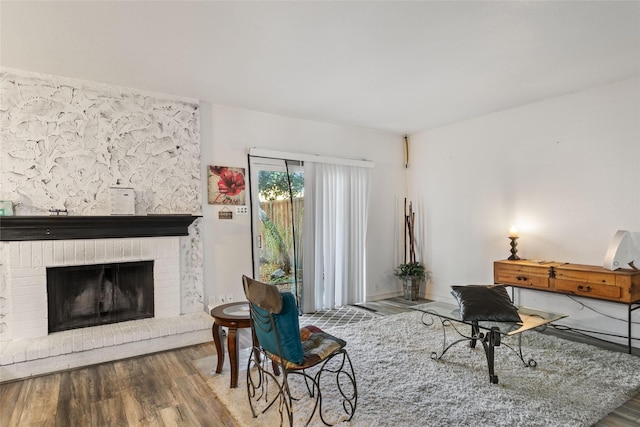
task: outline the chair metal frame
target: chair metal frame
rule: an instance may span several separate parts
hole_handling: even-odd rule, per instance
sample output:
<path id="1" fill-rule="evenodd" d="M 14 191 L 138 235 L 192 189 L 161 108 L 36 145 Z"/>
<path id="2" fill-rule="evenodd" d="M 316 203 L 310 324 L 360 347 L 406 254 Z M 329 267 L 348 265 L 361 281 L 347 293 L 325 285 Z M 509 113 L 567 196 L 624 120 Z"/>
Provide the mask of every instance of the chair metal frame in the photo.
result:
<path id="1" fill-rule="evenodd" d="M 251 351 L 247 366 L 247 393 L 253 417 L 257 417 L 257 402 L 262 399 L 264 408 L 259 413 L 264 413 L 278 402 L 282 426 L 284 419 L 284 411 L 287 415 L 289 426 L 293 426 L 293 404 L 302 398 L 293 397 L 289 385 L 289 377 L 302 377 L 306 386 L 308 397 L 313 399 L 313 409 L 307 419 L 305 426 L 309 425 L 315 414 L 318 413 L 321 420 L 327 427 L 339 422 L 350 421 L 355 413 L 357 402 L 357 388 L 356 379 L 351 360 L 347 352 L 343 347 L 336 350 L 324 358 L 312 363 L 304 361 L 302 365 L 297 365 L 287 361 L 280 357 L 283 353 L 278 334 L 275 320 L 279 313 L 272 313 L 263 309 L 261 314 L 253 303 L 249 300 L 252 333 L 254 346 Z M 344 415 L 338 420 L 327 420 L 322 400 L 321 381 L 326 376 L 334 377 L 339 394 Z M 255 332 L 256 328 L 267 334 L 274 334 L 279 354 L 273 354 L 265 350 L 260 344 Z M 269 391 L 270 383 L 275 384 L 276 391 L 275 395 L 269 396 L 273 391 L 273 385 Z"/>

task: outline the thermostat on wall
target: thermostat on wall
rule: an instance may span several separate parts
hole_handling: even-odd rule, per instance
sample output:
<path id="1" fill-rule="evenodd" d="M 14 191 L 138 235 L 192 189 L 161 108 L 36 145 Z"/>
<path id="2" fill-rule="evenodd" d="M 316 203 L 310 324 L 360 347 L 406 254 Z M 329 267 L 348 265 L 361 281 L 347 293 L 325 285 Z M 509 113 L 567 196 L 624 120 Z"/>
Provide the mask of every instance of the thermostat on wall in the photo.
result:
<path id="1" fill-rule="evenodd" d="M 110 205 L 111 215 L 135 215 L 135 193 L 133 188 L 119 187 L 110 187 Z"/>

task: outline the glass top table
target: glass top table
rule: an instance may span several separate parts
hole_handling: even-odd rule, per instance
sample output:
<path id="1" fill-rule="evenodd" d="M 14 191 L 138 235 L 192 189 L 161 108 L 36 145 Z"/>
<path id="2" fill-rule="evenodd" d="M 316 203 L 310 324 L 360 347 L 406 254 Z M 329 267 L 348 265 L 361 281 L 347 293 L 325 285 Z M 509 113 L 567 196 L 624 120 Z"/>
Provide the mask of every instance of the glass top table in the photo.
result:
<path id="1" fill-rule="evenodd" d="M 506 336 L 512 336 L 517 335 L 519 345 L 517 350 L 505 343 L 503 344 L 518 355 L 526 367 L 537 367 L 537 362 L 532 359 L 525 361 L 521 350 L 521 333 L 528 330 L 539 328 L 543 328 L 548 324 L 568 316 L 564 314 L 543 311 L 526 307 L 517 307 L 521 322 L 469 321 L 461 319 L 459 306 L 443 302 L 431 302 L 410 307 L 412 309 L 423 313 L 422 322 L 428 326 L 434 324 L 433 316 L 439 318 L 443 328 L 443 346 L 440 353 L 434 351 L 431 355 L 432 359 L 441 359 L 450 348 L 461 342 L 469 342 L 470 347 L 475 347 L 477 341 L 482 344 L 486 355 L 489 373 L 489 379 L 491 383 L 498 384 L 498 379 L 494 367 L 494 348 L 501 345 L 501 337 Z M 461 338 L 447 345 L 446 327 L 450 325 Z M 452 322 L 470 326 L 470 333 L 464 332 Z"/>

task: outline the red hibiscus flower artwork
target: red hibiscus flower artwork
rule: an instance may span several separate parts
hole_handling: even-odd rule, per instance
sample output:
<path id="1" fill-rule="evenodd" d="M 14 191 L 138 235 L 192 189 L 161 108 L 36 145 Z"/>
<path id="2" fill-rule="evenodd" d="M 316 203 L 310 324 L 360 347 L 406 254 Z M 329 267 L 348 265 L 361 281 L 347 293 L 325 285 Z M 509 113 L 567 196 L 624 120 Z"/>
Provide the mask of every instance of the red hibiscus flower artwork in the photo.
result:
<path id="1" fill-rule="evenodd" d="M 208 166 L 208 204 L 238 205 L 245 205 L 245 168 L 215 166 Z"/>

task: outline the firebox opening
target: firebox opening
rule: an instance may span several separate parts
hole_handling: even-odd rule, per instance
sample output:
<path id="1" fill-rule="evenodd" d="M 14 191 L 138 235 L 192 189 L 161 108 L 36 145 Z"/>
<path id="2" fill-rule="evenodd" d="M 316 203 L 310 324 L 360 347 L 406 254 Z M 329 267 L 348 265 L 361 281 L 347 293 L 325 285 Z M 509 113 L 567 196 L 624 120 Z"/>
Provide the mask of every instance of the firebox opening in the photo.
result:
<path id="1" fill-rule="evenodd" d="M 80 328 L 154 317 L 154 295 L 153 272 L 154 261 L 132 262 L 47 268 L 48 329 L 49 333 Z"/>

